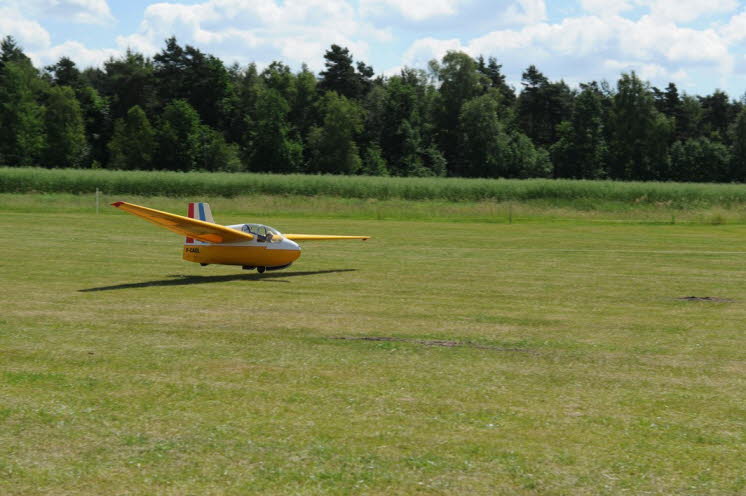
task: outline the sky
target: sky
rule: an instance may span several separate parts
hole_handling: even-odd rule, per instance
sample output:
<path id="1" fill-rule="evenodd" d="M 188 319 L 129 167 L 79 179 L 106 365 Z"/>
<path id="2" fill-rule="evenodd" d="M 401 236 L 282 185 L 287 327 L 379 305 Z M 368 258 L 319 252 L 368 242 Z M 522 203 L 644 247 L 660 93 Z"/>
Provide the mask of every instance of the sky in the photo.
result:
<path id="1" fill-rule="evenodd" d="M 461 50 L 473 56 L 495 56 L 511 84 L 520 89 L 521 73 L 532 63 L 551 80 L 563 79 L 573 87 L 582 82 L 605 79 L 614 84 L 622 72 L 633 71 L 661 89 L 673 81 L 684 93 L 704 95 L 721 88 L 736 100 L 746 93 L 746 1 L 730 0 L 341 0 L 188 0 L 165 2 L 142 0 L 0 0 L 0 36 L 12 35 L 38 67 L 54 63 L 63 55 L 72 58 L 80 67 L 99 66 L 110 57 L 117 57 L 129 48 L 151 56 L 163 49 L 165 39 L 174 34 L 181 45 L 189 44 L 222 59 L 227 64 L 256 62 L 260 68 L 277 59 L 298 70 L 304 61 L 314 71 L 323 70 L 323 53 L 334 43 L 349 48 L 355 59 L 372 66 L 377 74 L 395 75 L 404 66 L 426 69 L 428 60 L 441 57 L 449 50 Z"/>

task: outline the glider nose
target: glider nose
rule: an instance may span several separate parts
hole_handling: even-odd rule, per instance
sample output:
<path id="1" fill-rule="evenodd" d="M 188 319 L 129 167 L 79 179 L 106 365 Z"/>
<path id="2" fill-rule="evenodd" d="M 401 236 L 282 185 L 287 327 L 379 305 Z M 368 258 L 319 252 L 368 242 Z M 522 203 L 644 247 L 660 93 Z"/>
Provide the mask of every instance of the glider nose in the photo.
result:
<path id="1" fill-rule="evenodd" d="M 289 250 L 300 251 L 301 249 L 299 245 L 295 242 L 286 238 L 282 240 L 282 248 L 285 249 Z"/>
<path id="2" fill-rule="evenodd" d="M 301 249 L 299 245 L 293 241 L 287 239 L 283 239 L 280 247 L 286 255 L 287 263 L 291 263 L 299 258 L 301 254 Z"/>

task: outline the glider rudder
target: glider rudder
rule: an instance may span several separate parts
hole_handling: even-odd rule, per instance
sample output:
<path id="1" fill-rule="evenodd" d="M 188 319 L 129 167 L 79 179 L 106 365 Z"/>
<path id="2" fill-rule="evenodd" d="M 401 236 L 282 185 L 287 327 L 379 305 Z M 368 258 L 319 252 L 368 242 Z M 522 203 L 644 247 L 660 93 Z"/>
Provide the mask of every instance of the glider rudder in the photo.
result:
<path id="1" fill-rule="evenodd" d="M 208 203 L 200 202 L 190 202 L 188 205 L 188 217 L 191 218 L 211 223 L 215 223 L 212 214 L 210 206 Z M 185 244 L 194 244 L 194 239 L 188 236 L 185 240 Z"/>

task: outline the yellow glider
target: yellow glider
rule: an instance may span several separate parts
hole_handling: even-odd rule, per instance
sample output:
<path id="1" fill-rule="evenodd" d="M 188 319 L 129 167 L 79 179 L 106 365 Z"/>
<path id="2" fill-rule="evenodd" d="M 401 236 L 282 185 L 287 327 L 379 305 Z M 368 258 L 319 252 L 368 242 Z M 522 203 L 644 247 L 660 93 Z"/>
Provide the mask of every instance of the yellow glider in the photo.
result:
<path id="1" fill-rule="evenodd" d="M 186 237 L 184 245 L 183 259 L 203 265 L 216 264 L 239 265 L 248 270 L 257 269 L 261 274 L 266 270 L 279 270 L 290 266 L 301 254 L 300 246 L 294 241 L 341 240 L 359 239 L 367 240 L 370 236 L 348 236 L 326 235 L 292 234 L 284 235 L 272 227 L 259 224 L 241 224 L 225 226 L 214 223 L 209 203 L 189 203 L 187 217 L 124 202 L 114 202 L 113 206 L 143 218 L 148 221 Z"/>

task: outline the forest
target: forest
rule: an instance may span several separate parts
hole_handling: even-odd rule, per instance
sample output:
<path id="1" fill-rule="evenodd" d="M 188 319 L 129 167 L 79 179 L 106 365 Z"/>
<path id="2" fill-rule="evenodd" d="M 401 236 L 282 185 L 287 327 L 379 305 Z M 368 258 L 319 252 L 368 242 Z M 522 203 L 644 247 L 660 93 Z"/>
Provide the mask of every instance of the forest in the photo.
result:
<path id="1" fill-rule="evenodd" d="M 354 59 L 348 49 L 333 44 L 325 53 L 325 69 L 316 75 L 305 64 L 297 72 L 278 60 L 265 67 L 230 65 L 190 45 L 181 46 L 173 36 L 152 59 L 132 50 L 106 61 L 102 67 L 79 68 L 69 57 L 62 57 L 55 64 L 38 69 L 13 38 L 6 35 L 0 44 L 0 165 L 13 167 L 86 168 L 191 171 L 245 171 L 278 173 L 501 178 L 557 178 L 710 182 L 746 182 L 746 104 L 719 90 L 703 97 L 680 92 L 674 82 L 660 90 L 633 73 L 622 73 L 616 83 L 593 81 L 572 88 L 562 80 L 552 81 L 533 64 L 524 70 L 519 91 L 508 84 L 497 59 L 452 51 L 424 68 L 405 68 L 393 76 L 376 75 L 372 67 Z"/>

